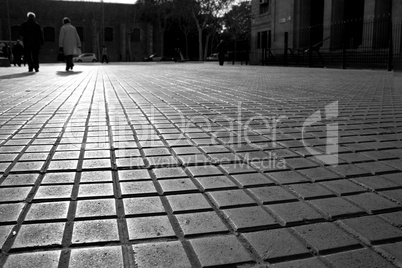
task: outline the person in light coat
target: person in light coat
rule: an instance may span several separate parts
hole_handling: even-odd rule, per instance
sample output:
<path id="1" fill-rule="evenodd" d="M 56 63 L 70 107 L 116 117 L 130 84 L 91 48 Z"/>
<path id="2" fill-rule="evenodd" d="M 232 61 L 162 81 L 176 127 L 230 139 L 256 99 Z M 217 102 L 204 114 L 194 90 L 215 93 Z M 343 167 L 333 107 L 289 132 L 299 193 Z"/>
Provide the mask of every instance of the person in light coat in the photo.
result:
<path id="1" fill-rule="evenodd" d="M 73 56 L 81 54 L 80 50 L 81 46 L 81 43 L 80 38 L 75 27 L 71 25 L 71 22 L 69 18 L 65 17 L 63 20 L 64 25 L 61 27 L 59 39 L 59 47 L 60 51 L 64 53 L 66 60 L 66 71 L 72 70 L 74 65 L 73 62 Z"/>

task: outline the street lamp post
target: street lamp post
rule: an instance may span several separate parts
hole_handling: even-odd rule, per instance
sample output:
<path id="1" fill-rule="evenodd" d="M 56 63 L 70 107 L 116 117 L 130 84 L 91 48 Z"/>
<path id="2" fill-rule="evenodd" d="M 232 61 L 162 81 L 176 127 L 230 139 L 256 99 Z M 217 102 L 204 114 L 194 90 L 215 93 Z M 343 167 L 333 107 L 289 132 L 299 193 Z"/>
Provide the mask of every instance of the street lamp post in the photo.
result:
<path id="1" fill-rule="evenodd" d="M 9 41 L 11 47 L 12 37 L 11 28 L 10 15 L 9 4 L 9 0 L 6 1 L 7 9 L 7 15 L 8 25 L 9 37 Z"/>

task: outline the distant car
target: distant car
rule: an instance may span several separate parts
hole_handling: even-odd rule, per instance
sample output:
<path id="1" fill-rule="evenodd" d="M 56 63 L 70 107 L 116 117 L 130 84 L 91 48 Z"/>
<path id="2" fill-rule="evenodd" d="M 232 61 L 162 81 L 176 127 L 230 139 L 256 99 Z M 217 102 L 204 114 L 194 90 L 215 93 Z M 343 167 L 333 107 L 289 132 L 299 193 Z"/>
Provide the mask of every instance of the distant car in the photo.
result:
<path id="1" fill-rule="evenodd" d="M 145 62 L 149 62 L 154 61 L 152 62 L 165 61 L 175 61 L 176 63 L 177 59 L 177 58 L 174 57 L 164 56 L 163 57 L 156 54 L 154 54 L 150 55 L 150 56 L 143 59 Z"/>
<path id="2" fill-rule="evenodd" d="M 78 56 L 79 57 L 74 57 L 73 60 L 75 62 L 96 62 L 97 60 L 97 59 L 94 53 L 85 53 Z"/>
<path id="3" fill-rule="evenodd" d="M 208 57 L 205 59 L 208 61 L 218 61 L 218 53 L 214 53 L 212 54 Z"/>

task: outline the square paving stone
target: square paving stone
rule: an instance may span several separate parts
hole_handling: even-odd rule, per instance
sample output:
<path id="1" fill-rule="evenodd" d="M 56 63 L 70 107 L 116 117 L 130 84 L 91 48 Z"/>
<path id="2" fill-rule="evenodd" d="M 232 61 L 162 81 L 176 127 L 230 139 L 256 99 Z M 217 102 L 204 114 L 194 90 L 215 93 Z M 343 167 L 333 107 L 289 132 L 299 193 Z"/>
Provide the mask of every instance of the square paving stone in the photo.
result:
<path id="1" fill-rule="evenodd" d="M 42 180 L 41 184 L 73 184 L 75 180 L 75 177 L 76 173 L 74 172 L 63 172 L 61 173 L 46 173 Z"/>
<path id="2" fill-rule="evenodd" d="M 307 168 L 318 167 L 319 165 L 315 163 L 304 158 L 293 158 L 291 159 L 286 159 L 286 165 L 287 165 L 294 169 L 302 169 Z"/>
<path id="3" fill-rule="evenodd" d="M 13 162 L 6 162 L 4 163 L 0 163 L 0 173 L 4 173 L 7 169 L 12 163 Z"/>
<path id="4" fill-rule="evenodd" d="M 386 196 L 401 203 L 402 203 L 402 189 L 396 189 L 394 190 L 382 191 L 381 193 Z"/>
<path id="5" fill-rule="evenodd" d="M 242 163 L 237 163 L 239 164 L 227 164 L 221 165 L 221 169 L 222 168 L 230 175 L 236 174 L 251 173 L 256 172 L 256 170 L 250 166 L 246 164 Z"/>
<path id="6" fill-rule="evenodd" d="M 228 232 L 227 228 L 219 217 L 215 212 L 211 211 L 212 212 L 200 212 L 188 214 L 183 214 L 175 215 L 185 236 L 200 234 L 215 233 L 224 232 Z"/>
<path id="7" fill-rule="evenodd" d="M 69 266 L 70 268 L 83 267 L 97 267 L 99 268 L 104 267 L 123 268 L 124 266 L 123 255 L 122 250 L 120 246 L 104 246 L 106 247 L 92 248 L 86 248 L 72 249 L 70 259 Z"/>
<path id="8" fill-rule="evenodd" d="M 364 193 L 347 197 L 347 199 L 351 200 L 354 203 L 363 208 L 370 213 L 377 213 L 386 211 L 392 209 L 400 208 L 400 206 L 393 202 L 377 194 L 371 192 L 369 193 Z"/>
<path id="9" fill-rule="evenodd" d="M 320 183 L 325 186 L 339 195 L 345 195 L 361 193 L 365 192 L 368 190 L 363 187 L 346 179 L 342 179 L 340 180 L 325 181 Z"/>
<path id="10" fill-rule="evenodd" d="M 75 216 L 76 218 L 97 217 L 116 216 L 116 212 L 115 201 L 114 199 L 98 199 L 94 200 L 86 200 L 78 201 Z"/>
<path id="11" fill-rule="evenodd" d="M 120 182 L 120 184 L 122 195 L 126 196 L 143 195 L 154 195 L 158 194 L 153 182 L 151 181 L 136 181 L 132 182 Z"/>
<path id="12" fill-rule="evenodd" d="M 98 183 L 96 184 L 80 184 L 79 188 L 78 197 L 78 198 L 93 197 L 110 197 L 114 195 L 113 188 L 113 184 L 111 183 Z"/>
<path id="13" fill-rule="evenodd" d="M 59 161 L 51 161 L 47 169 L 48 170 L 63 170 L 61 171 L 68 170 L 77 170 L 78 160 L 61 160 Z"/>
<path id="14" fill-rule="evenodd" d="M 154 168 L 153 171 L 157 179 L 180 178 L 187 177 L 189 177 L 188 176 L 182 168 Z"/>
<path id="15" fill-rule="evenodd" d="M 395 226 L 400 227 L 402 227 L 402 211 L 396 211 L 398 212 L 394 212 L 382 214 L 380 216 L 385 219 L 391 223 Z"/>
<path id="16" fill-rule="evenodd" d="M 304 182 L 309 182 L 309 180 L 303 176 L 298 173 L 294 171 L 280 171 L 282 172 L 277 172 L 267 173 L 268 176 L 280 184 L 288 184 Z"/>
<path id="17" fill-rule="evenodd" d="M 231 151 L 224 146 L 222 145 L 213 145 L 211 146 L 201 146 L 200 149 L 201 149 L 206 153 L 220 153 L 229 152 Z"/>
<path id="18" fill-rule="evenodd" d="M 10 255 L 7 260 L 3 267 L 6 268 L 33 268 L 31 267 L 40 268 L 57 268 L 59 263 L 60 251 L 46 251 L 44 252 L 36 252 L 16 254 Z"/>
<path id="19" fill-rule="evenodd" d="M 137 244 L 132 246 L 135 258 L 135 262 L 138 267 L 145 268 L 163 267 L 170 268 L 187 268 L 192 266 L 181 243 L 178 241 L 171 241 L 169 242 L 164 242 L 141 244 Z"/>
<path id="20" fill-rule="evenodd" d="M 117 167 L 122 168 L 132 168 L 145 167 L 145 165 L 144 160 L 140 157 L 131 157 L 129 158 L 118 158 L 116 161 L 116 163 Z"/>
<path id="21" fill-rule="evenodd" d="M 155 196 L 157 197 L 150 197 L 128 198 L 124 198 L 123 201 L 124 205 L 125 215 L 134 215 L 157 214 L 166 214 L 165 209 L 159 197 Z"/>
<path id="22" fill-rule="evenodd" d="M 54 246 L 61 246 L 64 231 L 65 223 L 44 223 L 42 224 L 36 224 L 22 225 L 12 247 L 13 249 L 18 248 L 24 248 Z"/>
<path id="23" fill-rule="evenodd" d="M 201 186 L 203 190 L 207 191 L 209 190 L 218 189 L 222 189 L 237 188 L 237 185 L 231 181 L 228 177 L 224 176 L 214 176 L 210 177 L 197 177 L 196 179 Z"/>
<path id="24" fill-rule="evenodd" d="M 112 182 L 112 172 L 110 171 L 93 171 L 89 172 L 82 172 L 81 174 L 80 183 L 93 182 Z"/>
<path id="25" fill-rule="evenodd" d="M 256 204 L 256 202 L 248 195 L 247 195 L 245 191 L 240 189 L 235 190 L 215 191 L 207 193 L 213 201 L 218 208 L 223 208 L 234 207 L 243 205 Z"/>
<path id="26" fill-rule="evenodd" d="M 344 252 L 326 256 L 324 258 L 330 262 L 333 266 L 337 267 L 360 268 L 375 268 L 379 267 L 384 268 L 389 268 L 396 267 L 387 261 L 379 255 L 372 251 L 368 249 L 359 249 L 352 251 Z"/>
<path id="27" fill-rule="evenodd" d="M 0 249 L 2 248 L 4 243 L 7 239 L 10 233 L 14 226 L 15 225 L 7 225 L 3 226 L 4 225 L 0 226 Z"/>
<path id="28" fill-rule="evenodd" d="M 34 198 L 37 200 L 39 199 L 42 200 L 42 199 L 47 200 L 52 199 L 50 200 L 57 199 L 63 199 L 70 198 L 71 196 L 73 185 L 61 185 L 59 186 L 40 186 Z"/>
<path id="29" fill-rule="evenodd" d="M 62 219 L 67 220 L 67 215 L 69 207 L 69 203 L 70 202 L 66 201 L 64 202 L 60 202 L 38 203 L 33 203 L 30 208 L 28 213 L 25 218 L 25 221 L 51 220 Z"/>
<path id="30" fill-rule="evenodd" d="M 399 239 L 402 238 L 402 230 L 398 229 L 377 216 L 369 216 L 365 217 L 341 220 L 341 222 L 351 230 L 356 233 L 358 237 L 367 243 L 372 244 L 376 244 L 385 242 L 389 240 Z"/>
<path id="31" fill-rule="evenodd" d="M 252 173 L 250 174 L 246 174 L 234 175 L 233 177 L 241 186 L 245 187 L 258 186 L 270 185 L 274 185 L 276 184 L 265 176 L 261 174 L 257 173 Z"/>
<path id="32" fill-rule="evenodd" d="M 31 189 L 31 187 L 9 187 L 5 188 L 0 188 L 0 202 L 20 201 L 24 201 L 28 195 Z"/>
<path id="33" fill-rule="evenodd" d="M 399 264 L 401 264 L 402 262 L 402 242 L 398 242 L 398 243 L 387 244 L 376 247 L 386 252 L 391 255 L 398 260 Z"/>
<path id="34" fill-rule="evenodd" d="M 189 155 L 198 154 L 202 154 L 202 152 L 196 147 L 177 147 L 172 150 L 178 155 Z"/>
<path id="35" fill-rule="evenodd" d="M 111 163 L 110 159 L 86 159 L 83 161 L 82 168 L 83 169 L 95 169 L 106 168 L 110 169 L 111 167 Z"/>
<path id="36" fill-rule="evenodd" d="M 94 159 L 105 158 L 109 158 L 111 157 L 110 152 L 109 150 L 94 150 L 90 151 L 85 151 L 84 156 L 85 159 Z"/>
<path id="37" fill-rule="evenodd" d="M 396 169 L 392 167 L 386 165 L 379 162 L 369 162 L 367 163 L 359 163 L 355 165 L 358 167 L 369 171 L 373 174 L 378 174 L 388 172 L 396 171 Z"/>
<path id="38" fill-rule="evenodd" d="M 76 150 L 78 151 L 69 151 L 55 152 L 55 154 L 53 156 L 52 160 L 78 160 L 80 155 L 80 151 Z"/>
<path id="39" fill-rule="evenodd" d="M 308 202 L 312 204 L 322 212 L 326 214 L 333 219 L 336 218 L 355 215 L 365 214 L 363 210 L 354 205 L 342 198 L 338 197 L 333 197 L 335 198 L 327 198 L 323 199 L 311 200 Z"/>
<path id="40" fill-rule="evenodd" d="M 74 222 L 74 228 L 72 236 L 72 243 L 77 244 L 82 244 L 91 243 L 119 241 L 119 236 L 118 231 L 117 220 L 113 219 L 107 219 L 103 220 L 78 221 Z"/>
<path id="41" fill-rule="evenodd" d="M 330 171 L 327 169 L 323 167 L 317 167 L 319 168 L 303 169 L 297 171 L 302 174 L 311 180 L 315 182 L 316 181 L 323 181 L 337 179 L 342 178 L 342 176 Z"/>
<path id="42" fill-rule="evenodd" d="M 297 194 L 304 199 L 313 199 L 327 197 L 334 196 L 334 194 L 328 190 L 317 183 L 304 183 L 302 184 L 298 184 L 290 185 L 289 188 L 291 189 Z"/>
<path id="43" fill-rule="evenodd" d="M 195 154 L 191 155 L 179 155 L 178 158 L 183 164 L 184 165 L 191 165 L 204 164 L 206 165 L 211 163 L 211 160 L 205 156 L 201 154 Z"/>
<path id="44" fill-rule="evenodd" d="M 189 240 L 200 262 L 203 267 L 209 267 L 227 265 L 248 262 L 253 260 L 245 249 L 235 236 L 229 235 L 219 236 L 201 238 Z"/>
<path id="45" fill-rule="evenodd" d="M 175 233 L 173 229 L 167 216 L 152 216 L 150 217 L 146 217 L 128 218 L 126 219 L 130 241 L 131 240 L 148 239 L 153 238 L 157 238 L 174 237 Z"/>
<path id="46" fill-rule="evenodd" d="M 319 220 L 323 220 L 324 218 L 322 215 L 306 204 L 302 202 L 293 202 L 291 203 L 273 204 L 265 206 L 269 209 L 278 217 L 283 224 L 287 226 L 289 225 L 302 223 L 306 223 Z"/>
<path id="47" fill-rule="evenodd" d="M 5 222 L 16 223 L 19 216 L 23 209 L 25 205 L 24 203 L 14 203 L 10 204 L 0 204 L 0 222 L 3 223 Z"/>
<path id="48" fill-rule="evenodd" d="M 394 173 L 392 174 L 387 174 L 381 175 L 381 177 L 387 179 L 387 180 L 399 185 L 402 186 L 402 173 Z"/>
<path id="49" fill-rule="evenodd" d="M 38 174 L 9 174 L 1 184 L 1 186 L 33 186 L 39 176 Z"/>
<path id="50" fill-rule="evenodd" d="M 255 228 L 260 228 L 264 227 L 265 228 L 279 225 L 269 214 L 260 207 L 244 207 L 242 208 L 238 208 L 223 210 L 225 216 L 233 227 L 235 231 L 241 231 L 250 229 Z"/>
<path id="51" fill-rule="evenodd" d="M 33 162 L 18 162 L 14 165 L 10 171 L 11 172 L 20 172 L 33 171 L 40 172 L 42 167 L 45 163 L 45 161 L 35 161 Z"/>
<path id="52" fill-rule="evenodd" d="M 311 255 L 307 247 L 286 229 L 277 229 L 275 230 L 269 230 L 265 231 L 253 232 L 243 234 L 243 235 L 257 252 L 261 258 L 265 260 L 272 261 L 284 260 L 288 258 L 292 258 L 308 256 Z"/>
<path id="53" fill-rule="evenodd" d="M 141 169 L 139 170 L 119 170 L 118 173 L 119 177 L 119 181 L 128 181 L 147 180 L 151 180 L 151 178 L 149 173 L 147 169 Z"/>
<path id="54" fill-rule="evenodd" d="M 195 193 L 193 194 L 184 194 L 168 196 L 167 198 L 173 211 L 173 213 L 189 211 L 199 211 L 212 210 L 212 207 L 201 193 Z"/>
<path id="55" fill-rule="evenodd" d="M 333 223 L 316 223 L 318 224 L 313 224 L 295 227 L 293 229 L 315 249 L 319 253 L 323 253 L 329 252 L 340 249 L 349 248 L 353 248 L 360 247 L 359 242 L 351 236 L 347 234 Z"/>
<path id="56" fill-rule="evenodd" d="M 195 177 L 200 176 L 210 176 L 219 175 L 223 175 L 223 174 L 217 167 L 213 166 L 196 166 L 194 167 L 189 167 L 187 168 L 192 175 L 193 176 Z"/>
<path id="57" fill-rule="evenodd" d="M 140 157 L 141 155 L 140 151 L 137 149 L 120 149 L 115 151 L 115 154 L 117 158 L 127 158 L 136 157 Z"/>
<path id="58" fill-rule="evenodd" d="M 344 165 L 339 165 L 335 167 L 333 166 L 328 167 L 328 169 L 337 173 L 344 177 L 362 176 L 369 175 L 370 175 L 370 172 L 363 169 L 355 165 L 349 164 L 342 164 Z"/>
<path id="59" fill-rule="evenodd" d="M 282 187 L 278 186 L 264 186 L 266 187 L 250 188 L 249 191 L 251 192 L 256 196 L 258 200 L 264 204 L 281 203 L 285 202 L 296 201 L 297 199 L 294 195 L 283 189 Z"/>
<path id="60" fill-rule="evenodd" d="M 149 163 L 150 166 L 156 167 L 160 167 L 174 165 L 178 164 L 178 162 L 176 158 L 172 156 L 162 156 L 158 157 L 147 157 L 147 159 Z"/>
<path id="61" fill-rule="evenodd" d="M 163 194 L 167 194 L 178 193 L 183 192 L 181 193 L 192 192 L 198 192 L 198 188 L 195 185 L 190 179 L 186 178 L 187 179 L 178 179 L 164 180 L 160 180 L 159 182 L 162 188 Z"/>

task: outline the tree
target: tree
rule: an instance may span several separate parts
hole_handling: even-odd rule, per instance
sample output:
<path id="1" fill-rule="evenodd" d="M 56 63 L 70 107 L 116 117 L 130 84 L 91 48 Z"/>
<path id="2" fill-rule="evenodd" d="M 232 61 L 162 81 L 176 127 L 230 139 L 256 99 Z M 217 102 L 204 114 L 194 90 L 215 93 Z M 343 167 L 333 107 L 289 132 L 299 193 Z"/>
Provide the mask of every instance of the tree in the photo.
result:
<path id="1" fill-rule="evenodd" d="M 244 1 L 237 5 L 233 5 L 230 11 L 224 15 L 224 21 L 226 29 L 227 34 L 233 39 L 234 43 L 234 53 L 237 49 L 237 40 L 243 40 L 250 43 L 251 35 L 251 19 L 252 19 L 250 2 Z M 235 57 L 236 53 L 233 54 Z"/>
<path id="2" fill-rule="evenodd" d="M 206 29 L 210 27 L 212 22 L 211 20 L 220 17 L 222 10 L 225 10 L 235 0 L 177 0 L 177 6 L 180 6 L 184 12 L 189 12 L 191 15 L 196 25 L 198 33 L 199 53 L 199 59 L 201 62 L 204 58 L 203 53 L 204 44 L 203 46 L 203 34 Z"/>
<path id="3" fill-rule="evenodd" d="M 161 52 L 161 56 L 164 56 L 164 35 L 171 25 L 173 14 L 173 0 L 138 0 L 137 3 L 141 6 L 142 19 L 156 24 L 160 35 L 161 40 L 160 45 Z"/>

